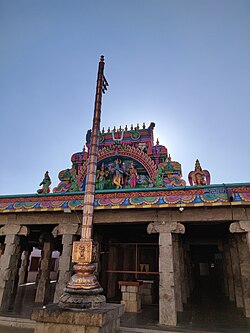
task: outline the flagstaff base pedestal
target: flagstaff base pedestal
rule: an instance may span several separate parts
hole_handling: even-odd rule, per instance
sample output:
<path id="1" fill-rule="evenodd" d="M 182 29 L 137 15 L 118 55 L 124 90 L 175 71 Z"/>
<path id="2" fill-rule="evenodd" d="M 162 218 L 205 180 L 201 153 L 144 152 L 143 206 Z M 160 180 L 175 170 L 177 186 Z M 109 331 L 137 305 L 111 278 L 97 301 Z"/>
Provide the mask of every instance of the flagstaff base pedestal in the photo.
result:
<path id="1" fill-rule="evenodd" d="M 81 310 L 88 309 L 95 309 L 99 308 L 103 305 L 105 304 L 106 300 L 105 296 L 100 294 L 103 290 L 102 288 L 98 288 L 93 290 L 77 290 L 66 288 L 64 293 L 59 299 L 59 304 L 58 302 L 59 307 L 66 309 L 83 309 Z"/>
<path id="2" fill-rule="evenodd" d="M 119 331 L 120 325 L 120 318 L 124 312 L 124 306 L 119 304 L 114 304 L 106 303 L 98 309 L 78 310 L 71 311 L 73 310 L 64 309 L 55 305 L 48 306 L 46 309 L 34 309 L 32 314 L 31 319 L 36 321 L 35 329 L 35 333 L 110 333 L 114 333 Z"/>

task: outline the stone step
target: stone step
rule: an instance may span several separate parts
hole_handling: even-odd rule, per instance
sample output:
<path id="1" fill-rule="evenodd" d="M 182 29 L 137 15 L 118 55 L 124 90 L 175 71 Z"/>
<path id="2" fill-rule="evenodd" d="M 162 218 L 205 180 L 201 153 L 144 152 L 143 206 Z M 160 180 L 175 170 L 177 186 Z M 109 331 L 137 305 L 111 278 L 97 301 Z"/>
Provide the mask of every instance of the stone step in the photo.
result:
<path id="1" fill-rule="evenodd" d="M 28 318 L 13 316 L 0 316 L 0 325 L 2 326 L 6 326 L 20 328 L 34 329 L 35 325 L 35 321 L 32 320 Z"/>
<path id="2" fill-rule="evenodd" d="M 156 330 L 140 328 L 125 328 L 121 327 L 119 333 L 133 333 L 131 332 L 136 333 L 161 333 L 165 331 L 160 330 Z M 174 331 L 176 332 L 170 331 L 166 331 L 164 332 L 173 333 L 184 333 L 180 331 Z"/>
<path id="3" fill-rule="evenodd" d="M 162 328 L 164 327 L 157 329 L 138 328 L 120 327 L 119 333 L 164 333 L 162 332 L 171 333 L 211 333 L 211 331 L 197 330 L 184 329 L 180 329 L 176 328 L 177 329 L 172 330 L 169 328 Z M 222 331 L 213 331 L 213 333 L 222 333 Z"/>

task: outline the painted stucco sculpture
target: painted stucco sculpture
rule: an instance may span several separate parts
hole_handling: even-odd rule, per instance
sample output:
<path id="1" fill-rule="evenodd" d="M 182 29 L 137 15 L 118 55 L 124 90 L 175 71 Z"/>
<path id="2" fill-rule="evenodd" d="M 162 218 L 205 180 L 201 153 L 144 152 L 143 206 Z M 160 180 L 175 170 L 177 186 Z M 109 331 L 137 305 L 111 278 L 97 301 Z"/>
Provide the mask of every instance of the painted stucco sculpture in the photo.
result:
<path id="1" fill-rule="evenodd" d="M 46 171 L 44 177 L 42 181 L 39 185 L 40 186 L 42 186 L 42 189 L 38 189 L 37 192 L 39 194 L 45 194 L 50 193 L 50 187 L 51 183 L 52 183 L 50 178 L 49 173 L 50 172 Z"/>
<path id="2" fill-rule="evenodd" d="M 155 124 L 151 123 L 147 129 L 144 123 L 141 129 L 138 124 L 134 127 L 132 124 L 129 130 L 128 127 L 110 130 L 110 128 L 105 132 L 103 128 L 100 132 L 99 139 L 97 169 L 97 177 L 96 190 L 118 189 L 148 188 L 155 187 L 164 187 L 169 188 L 181 186 L 185 186 L 186 182 L 182 179 L 181 164 L 171 160 L 166 147 L 160 144 L 158 140 L 154 144 L 154 130 Z M 78 192 L 84 190 L 87 167 L 87 162 L 89 154 L 91 130 L 88 130 L 86 137 L 86 150 L 84 147 L 83 151 L 73 154 L 71 159 L 72 163 L 71 169 L 62 170 L 59 174 L 60 184 L 52 191 L 55 193 Z"/>
<path id="3" fill-rule="evenodd" d="M 210 174 L 208 170 L 203 170 L 201 167 L 199 160 L 197 158 L 195 165 L 195 170 L 190 172 L 188 176 L 188 179 L 191 186 L 195 186 L 210 185 Z"/>

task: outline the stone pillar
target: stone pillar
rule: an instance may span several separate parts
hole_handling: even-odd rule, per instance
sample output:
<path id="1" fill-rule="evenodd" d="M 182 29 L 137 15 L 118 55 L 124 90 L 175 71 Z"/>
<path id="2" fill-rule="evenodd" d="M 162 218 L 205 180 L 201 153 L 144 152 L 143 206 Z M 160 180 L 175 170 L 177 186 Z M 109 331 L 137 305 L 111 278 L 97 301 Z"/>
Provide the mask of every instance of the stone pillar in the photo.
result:
<path id="1" fill-rule="evenodd" d="M 231 238 L 229 241 L 231 258 L 232 264 L 233 279 L 234 281 L 235 294 L 236 306 L 239 308 L 243 308 L 243 302 L 242 285 L 240 269 L 240 260 L 238 252 L 237 243 L 235 238 Z"/>
<path id="2" fill-rule="evenodd" d="M 1 257 L 0 272 L 0 307 L 1 311 L 5 311 L 9 308 L 13 293 L 13 289 L 14 289 L 18 272 L 18 263 L 20 256 L 20 235 L 28 236 L 28 231 L 27 227 L 18 225 L 4 225 L 0 230 L 0 236 L 5 235 L 5 249 L 4 253 Z"/>
<path id="3" fill-rule="evenodd" d="M 180 235 L 177 234 L 173 235 L 173 259 L 174 279 L 174 285 L 177 286 L 181 286 L 181 282 L 180 265 L 179 245 L 179 236 Z M 180 311 L 179 312 L 183 311 L 182 297 L 181 293 L 181 289 L 180 287 L 179 292 L 175 292 L 176 311 Z"/>
<path id="4" fill-rule="evenodd" d="M 193 292 L 194 284 L 193 279 L 192 268 L 190 255 L 189 250 L 189 245 L 186 245 L 186 263 L 187 275 L 188 291 L 188 295 L 186 296 L 190 297 L 192 292 Z"/>
<path id="5" fill-rule="evenodd" d="M 36 303 L 41 303 L 46 304 L 48 299 L 50 295 L 50 269 L 52 250 L 52 243 L 50 239 L 46 237 L 48 235 L 46 235 L 44 240 L 43 243 L 43 247 L 41 255 L 41 259 L 39 271 L 38 276 L 38 283 L 35 300 Z"/>
<path id="6" fill-rule="evenodd" d="M 236 233 L 236 236 L 240 261 L 240 267 L 242 287 L 243 300 L 244 310 L 245 316 L 249 318 L 250 316 L 250 221 L 240 221 L 230 224 L 230 232 Z"/>
<path id="7" fill-rule="evenodd" d="M 231 301 L 235 301 L 235 294 L 234 283 L 232 267 L 231 256 L 229 246 L 230 245 L 226 243 L 223 247 L 224 247 L 224 254 L 226 265 L 227 279 L 229 295 L 229 300 Z"/>
<path id="8" fill-rule="evenodd" d="M 229 297 L 229 288 L 228 283 L 227 268 L 225 256 L 224 248 L 222 245 L 223 257 L 223 263 L 222 261 L 223 269 L 223 291 L 225 296 L 228 297 Z"/>
<path id="9" fill-rule="evenodd" d="M 27 283 L 28 271 L 29 263 L 29 259 L 31 252 L 30 250 L 25 250 L 21 255 L 22 257 L 21 266 L 19 270 L 19 285 Z"/>
<path id="10" fill-rule="evenodd" d="M 78 232 L 78 228 L 79 228 L 78 224 L 69 224 L 65 225 L 61 224 L 54 228 L 52 233 L 54 237 L 59 236 L 57 235 L 62 235 L 62 239 L 63 249 L 61 255 L 59 259 L 58 278 L 56 285 L 54 297 L 53 303 L 58 303 L 60 297 L 63 293 L 67 283 L 69 281 L 72 271 L 72 246 L 75 236 Z"/>
<path id="11" fill-rule="evenodd" d="M 159 223 L 157 222 L 149 224 L 147 229 L 148 233 L 159 233 L 159 270 L 160 274 L 159 289 L 159 324 L 169 325 L 176 326 L 177 322 L 177 316 L 176 295 L 179 291 L 179 286 L 175 286 L 174 270 L 173 257 L 173 244 L 172 233 L 184 233 L 185 229 L 183 225 L 179 223 L 175 222 L 168 223 L 164 222 Z"/>
<path id="12" fill-rule="evenodd" d="M 118 281 L 118 275 L 114 273 L 108 273 L 107 288 L 107 296 L 106 294 L 107 299 L 114 297 L 116 292 Z M 107 262 L 108 268 L 108 270 L 115 270 L 116 268 L 117 263 L 119 259 L 118 254 L 117 247 L 110 244 L 109 247 L 108 264 Z"/>
<path id="13" fill-rule="evenodd" d="M 187 247 L 185 243 L 183 244 L 184 256 L 184 280 L 186 292 L 186 296 L 187 298 L 190 297 L 190 289 L 189 272 L 189 258 L 187 252 Z"/>
<path id="14" fill-rule="evenodd" d="M 184 248 L 183 243 L 179 242 L 179 251 L 180 257 L 179 255 L 180 265 L 180 283 L 179 287 L 181 292 L 181 295 L 182 303 L 185 304 L 187 303 L 187 295 L 186 284 L 185 269 L 184 252 Z"/>

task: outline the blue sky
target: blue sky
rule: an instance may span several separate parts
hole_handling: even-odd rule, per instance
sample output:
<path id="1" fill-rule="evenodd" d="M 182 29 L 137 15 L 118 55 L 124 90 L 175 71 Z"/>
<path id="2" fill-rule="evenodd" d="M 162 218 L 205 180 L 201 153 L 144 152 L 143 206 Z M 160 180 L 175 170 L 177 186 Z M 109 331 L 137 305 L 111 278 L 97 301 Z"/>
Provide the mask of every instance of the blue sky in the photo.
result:
<path id="1" fill-rule="evenodd" d="M 45 171 L 49 170 L 54 188 L 58 183 L 58 172 L 71 166 L 70 159 L 73 153 L 81 150 L 85 142 L 85 135 L 92 123 L 97 67 L 100 55 L 105 54 L 105 75 L 110 85 L 108 92 L 104 95 L 101 124 L 106 128 L 115 126 L 156 122 L 155 137 L 167 147 L 173 159 L 182 163 L 183 178 L 187 180 L 188 172 L 194 169 L 195 159 L 199 159 L 203 168 L 210 170 L 212 183 L 250 182 L 249 130 L 250 116 L 250 6 L 249 0 L 126 0 L 87 1 L 81 0 L 0 0 L 0 149 L 1 153 L 0 174 L 0 194 L 36 193 Z"/>

